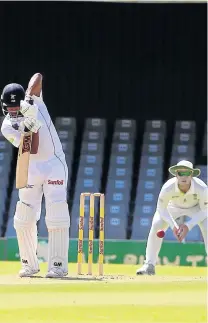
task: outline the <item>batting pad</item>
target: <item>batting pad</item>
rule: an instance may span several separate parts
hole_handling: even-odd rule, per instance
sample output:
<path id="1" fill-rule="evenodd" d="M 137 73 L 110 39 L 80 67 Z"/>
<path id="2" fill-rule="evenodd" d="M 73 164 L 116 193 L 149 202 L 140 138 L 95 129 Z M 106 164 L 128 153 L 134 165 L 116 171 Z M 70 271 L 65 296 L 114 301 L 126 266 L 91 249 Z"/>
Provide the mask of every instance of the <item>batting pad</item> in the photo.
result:
<path id="1" fill-rule="evenodd" d="M 68 259 L 69 239 L 69 235 L 70 219 L 69 215 L 68 206 L 66 202 L 58 202 L 46 206 L 46 223 L 48 230 L 48 271 L 55 267 L 56 268 L 61 268 L 64 272 L 68 272 Z"/>
<path id="2" fill-rule="evenodd" d="M 36 255 L 37 247 L 37 232 L 36 217 L 36 213 L 34 209 L 20 201 L 17 203 L 16 210 L 14 218 L 14 227 L 16 231 L 19 248 L 20 256 L 23 268 L 26 266 L 28 266 L 35 270 L 39 268 L 38 260 Z"/>

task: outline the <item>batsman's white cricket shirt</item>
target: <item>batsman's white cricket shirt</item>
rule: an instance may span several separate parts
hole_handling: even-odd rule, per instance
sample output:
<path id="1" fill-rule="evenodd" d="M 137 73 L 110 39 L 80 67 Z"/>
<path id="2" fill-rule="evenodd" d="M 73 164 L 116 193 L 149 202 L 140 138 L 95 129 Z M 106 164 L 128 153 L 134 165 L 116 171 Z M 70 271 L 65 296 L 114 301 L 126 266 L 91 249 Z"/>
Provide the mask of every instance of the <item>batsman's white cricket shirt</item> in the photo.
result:
<path id="1" fill-rule="evenodd" d="M 34 103 L 38 108 L 38 114 L 37 119 L 41 122 L 42 126 L 39 130 L 39 141 L 38 154 L 30 154 L 30 161 L 45 161 L 53 159 L 55 157 L 60 157 L 64 156 L 64 154 L 61 143 L 56 130 L 49 114 L 46 106 L 41 97 L 37 97 L 33 95 Z M 2 124 L 1 131 L 4 137 L 9 141 L 16 147 L 19 147 L 20 142 L 21 134 L 17 129 L 16 123 L 19 127 L 20 122 L 25 118 L 17 118 L 14 125 L 14 119 L 10 119 L 8 114 L 4 119 Z"/>
<path id="2" fill-rule="evenodd" d="M 189 229 L 199 222 L 207 215 L 208 205 L 208 196 L 207 185 L 201 180 L 195 177 L 192 178 L 191 182 L 191 186 L 189 190 L 185 193 L 181 192 L 178 187 L 178 181 L 176 177 L 174 177 L 166 182 L 163 186 L 160 192 L 157 205 L 157 211 L 162 215 L 166 214 L 164 220 L 169 223 L 170 226 L 173 227 L 173 225 L 169 218 L 167 213 L 163 211 L 167 208 L 170 214 L 172 211 L 176 212 L 180 212 L 181 217 L 184 215 L 189 216 L 196 212 L 196 217 L 193 217 L 189 223 Z"/>

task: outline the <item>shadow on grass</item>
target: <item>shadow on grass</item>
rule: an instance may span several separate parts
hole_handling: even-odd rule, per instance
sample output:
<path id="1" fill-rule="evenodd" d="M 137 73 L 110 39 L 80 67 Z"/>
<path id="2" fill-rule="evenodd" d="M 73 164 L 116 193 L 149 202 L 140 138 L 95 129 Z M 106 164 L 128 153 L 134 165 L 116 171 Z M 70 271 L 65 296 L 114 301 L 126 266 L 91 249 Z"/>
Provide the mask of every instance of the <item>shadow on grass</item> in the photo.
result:
<path id="1" fill-rule="evenodd" d="M 98 277 L 100 276 L 94 277 L 90 276 L 88 277 L 84 275 L 82 277 L 81 275 L 79 276 L 64 277 L 48 278 L 47 278 L 44 276 L 33 275 L 33 276 L 28 277 L 26 278 L 37 279 L 41 279 L 54 280 L 58 280 L 75 281 L 104 281 L 104 277 Z"/>

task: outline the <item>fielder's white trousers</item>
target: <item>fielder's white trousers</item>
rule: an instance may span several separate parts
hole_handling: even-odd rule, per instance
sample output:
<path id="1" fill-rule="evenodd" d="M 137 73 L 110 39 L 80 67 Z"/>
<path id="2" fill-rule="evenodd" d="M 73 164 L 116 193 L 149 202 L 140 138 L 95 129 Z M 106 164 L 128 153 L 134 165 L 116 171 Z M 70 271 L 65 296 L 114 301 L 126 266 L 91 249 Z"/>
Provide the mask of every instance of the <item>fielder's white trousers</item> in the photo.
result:
<path id="1" fill-rule="evenodd" d="M 156 264 L 160 250 L 162 245 L 163 239 L 159 238 L 158 238 L 156 234 L 158 230 L 163 229 L 165 232 L 168 228 L 168 225 L 162 218 L 161 214 L 157 210 L 153 218 L 152 224 L 148 238 L 146 250 L 146 262 L 148 262 L 154 265 Z M 199 216 L 200 211 L 199 206 L 197 206 L 187 209 L 183 209 L 172 206 L 170 206 L 164 211 L 167 212 L 167 213 L 172 215 L 174 219 L 175 219 L 179 218 L 183 216 L 187 216 L 191 218 L 195 216 Z M 205 245 L 206 252 L 207 254 L 207 242 L 208 244 L 207 233 L 208 221 L 207 219 L 206 212 L 202 211 L 201 212 L 204 212 L 204 220 L 198 224 L 201 230 Z"/>

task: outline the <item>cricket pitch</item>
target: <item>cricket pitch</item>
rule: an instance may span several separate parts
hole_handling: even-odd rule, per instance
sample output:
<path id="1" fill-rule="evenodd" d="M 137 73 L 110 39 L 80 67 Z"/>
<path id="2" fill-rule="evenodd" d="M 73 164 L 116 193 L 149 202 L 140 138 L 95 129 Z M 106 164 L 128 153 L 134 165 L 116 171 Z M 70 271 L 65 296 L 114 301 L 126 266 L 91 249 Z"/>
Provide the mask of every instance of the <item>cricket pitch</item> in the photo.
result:
<path id="1" fill-rule="evenodd" d="M 0 271 L 0 322 L 9 323 L 77 323 L 128 323 L 203 323 L 207 322 L 207 269 L 200 267 L 183 267 L 157 266 L 157 276 L 135 276 L 137 266 L 129 265 L 104 265 L 105 277 L 81 275 L 76 275 L 76 264 L 69 264 L 70 276 L 62 279 L 45 279 L 46 264 L 41 264 L 41 273 L 33 278 L 19 278 L 17 274 L 20 267 L 19 262 L 1 262 Z M 97 267 L 95 264 L 93 268 L 96 274 Z M 87 268 L 84 264 L 85 273 Z"/>

